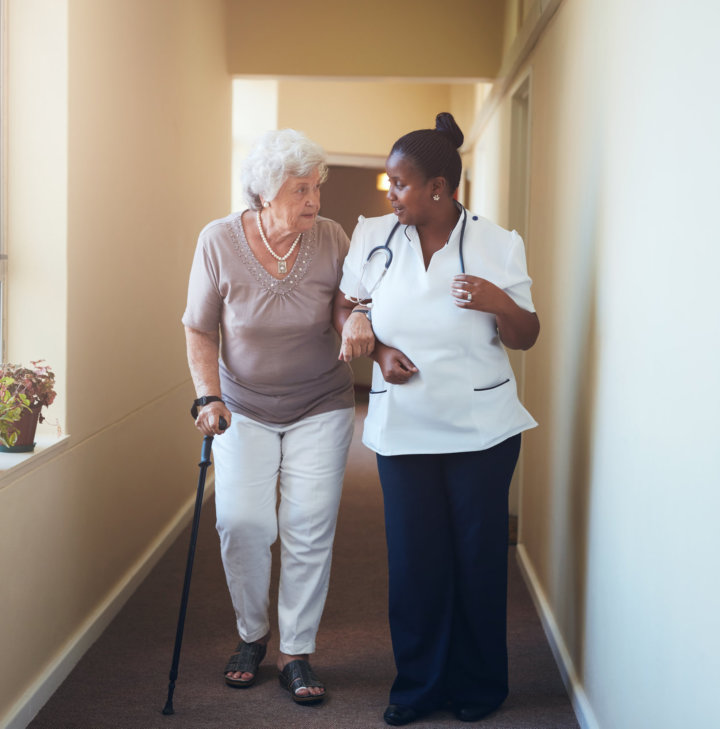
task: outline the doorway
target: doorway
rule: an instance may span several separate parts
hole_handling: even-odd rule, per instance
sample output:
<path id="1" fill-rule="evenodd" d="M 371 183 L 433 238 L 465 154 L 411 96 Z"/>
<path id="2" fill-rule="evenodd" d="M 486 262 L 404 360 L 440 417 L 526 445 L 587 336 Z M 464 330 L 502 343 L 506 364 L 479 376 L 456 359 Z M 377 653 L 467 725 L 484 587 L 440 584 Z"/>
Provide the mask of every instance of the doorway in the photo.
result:
<path id="1" fill-rule="evenodd" d="M 530 75 L 527 74 L 511 96 L 510 172 L 509 189 L 508 227 L 517 231 L 524 240 L 527 255 L 528 245 L 528 229 L 530 150 Z M 524 475 L 522 450 L 510 487 L 509 505 L 511 517 L 510 522 L 511 541 L 517 541 L 521 527 L 519 521 L 521 494 Z M 525 353 L 520 350 L 508 350 L 510 361 L 517 380 L 518 395 L 521 401 L 524 399 L 525 377 Z"/>

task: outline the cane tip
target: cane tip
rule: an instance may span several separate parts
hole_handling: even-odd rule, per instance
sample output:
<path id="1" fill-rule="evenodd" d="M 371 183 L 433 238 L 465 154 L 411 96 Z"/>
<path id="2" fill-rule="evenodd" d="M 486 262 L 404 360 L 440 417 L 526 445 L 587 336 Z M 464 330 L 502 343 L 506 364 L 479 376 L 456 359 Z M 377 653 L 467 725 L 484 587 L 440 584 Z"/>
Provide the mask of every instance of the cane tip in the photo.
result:
<path id="1" fill-rule="evenodd" d="M 168 702 L 163 709 L 162 712 L 163 715 L 172 715 L 174 714 L 174 710 L 172 705 L 171 702 Z"/>

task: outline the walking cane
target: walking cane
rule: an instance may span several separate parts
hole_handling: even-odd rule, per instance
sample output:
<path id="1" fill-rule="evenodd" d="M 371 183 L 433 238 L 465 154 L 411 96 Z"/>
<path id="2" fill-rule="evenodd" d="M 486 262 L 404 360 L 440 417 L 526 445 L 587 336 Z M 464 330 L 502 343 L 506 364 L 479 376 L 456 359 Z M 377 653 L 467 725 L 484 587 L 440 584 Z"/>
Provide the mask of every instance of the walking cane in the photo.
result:
<path id="1" fill-rule="evenodd" d="M 172 700 L 178 673 L 179 660 L 184 628 L 191 579 L 200 518 L 207 469 L 212 464 L 210 459 L 213 436 L 206 435 L 203 440 L 200 466 L 200 471 L 186 567 L 174 647 L 171 669 L 170 669 L 167 701 L 162 711 L 165 716 L 174 714 Z M 220 417 L 219 422 L 219 428 L 224 431 L 227 427 L 227 423 L 224 418 Z"/>

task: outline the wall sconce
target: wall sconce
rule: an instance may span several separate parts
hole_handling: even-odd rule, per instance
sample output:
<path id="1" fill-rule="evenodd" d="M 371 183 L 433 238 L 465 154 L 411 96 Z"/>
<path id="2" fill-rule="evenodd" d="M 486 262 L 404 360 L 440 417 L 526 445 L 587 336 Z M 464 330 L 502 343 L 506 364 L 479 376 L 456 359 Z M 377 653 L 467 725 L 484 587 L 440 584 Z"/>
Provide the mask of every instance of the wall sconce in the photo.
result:
<path id="1" fill-rule="evenodd" d="M 388 191 L 390 188 L 390 182 L 387 174 L 383 172 L 383 173 L 378 174 L 377 179 L 376 186 L 378 190 L 383 191 Z"/>

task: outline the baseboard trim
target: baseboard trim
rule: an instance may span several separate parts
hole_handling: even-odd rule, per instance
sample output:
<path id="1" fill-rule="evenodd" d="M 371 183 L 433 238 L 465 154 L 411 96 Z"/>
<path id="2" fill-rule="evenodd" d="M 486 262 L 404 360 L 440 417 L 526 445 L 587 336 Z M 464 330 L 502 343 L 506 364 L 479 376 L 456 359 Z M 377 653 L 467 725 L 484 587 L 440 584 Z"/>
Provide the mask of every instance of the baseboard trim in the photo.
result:
<path id="1" fill-rule="evenodd" d="M 541 586 L 528 554 L 523 545 L 519 543 L 516 553 L 519 566 L 540 618 L 545 633 L 549 643 L 579 723 L 582 729 L 601 729 L 579 677 L 558 625 L 555 619 L 549 603 Z"/>
<path id="2" fill-rule="evenodd" d="M 117 584 L 114 588 L 68 641 L 21 697 L 0 720 L 1 729 L 25 729 L 70 673 L 85 653 L 101 635 L 142 582 L 191 520 L 197 495 L 193 494 L 178 512 L 173 519 Z M 210 497 L 214 490 L 214 474 L 208 474 L 204 494 L 204 502 Z"/>

